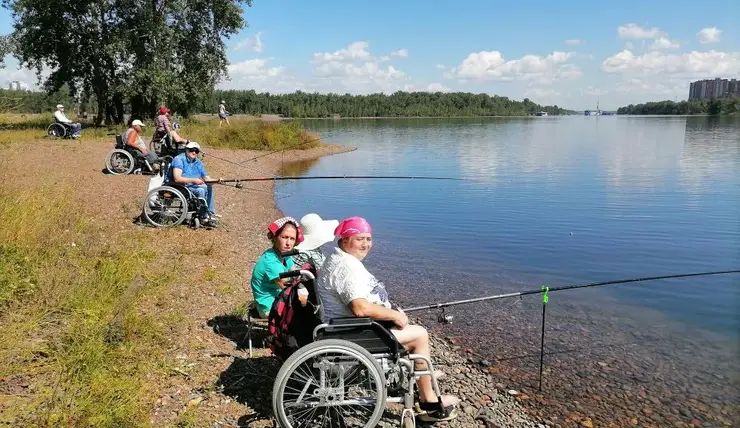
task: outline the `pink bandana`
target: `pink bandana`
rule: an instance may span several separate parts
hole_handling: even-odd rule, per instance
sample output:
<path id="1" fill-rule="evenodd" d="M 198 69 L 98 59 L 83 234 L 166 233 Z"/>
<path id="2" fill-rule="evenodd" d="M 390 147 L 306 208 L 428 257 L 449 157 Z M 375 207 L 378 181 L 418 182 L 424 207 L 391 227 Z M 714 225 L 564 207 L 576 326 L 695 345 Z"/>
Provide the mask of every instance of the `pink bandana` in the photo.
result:
<path id="1" fill-rule="evenodd" d="M 303 235 L 302 230 L 298 221 L 291 217 L 287 216 L 275 221 L 268 226 L 268 230 L 274 234 L 287 223 L 292 223 L 296 227 L 297 231 L 297 235 L 296 244 L 298 244 L 302 242 L 304 238 Z"/>
<path id="2" fill-rule="evenodd" d="M 335 237 L 344 238 L 356 235 L 362 233 L 372 233 L 370 224 L 364 218 L 360 217 L 351 217 L 344 220 L 335 228 L 334 233 Z"/>

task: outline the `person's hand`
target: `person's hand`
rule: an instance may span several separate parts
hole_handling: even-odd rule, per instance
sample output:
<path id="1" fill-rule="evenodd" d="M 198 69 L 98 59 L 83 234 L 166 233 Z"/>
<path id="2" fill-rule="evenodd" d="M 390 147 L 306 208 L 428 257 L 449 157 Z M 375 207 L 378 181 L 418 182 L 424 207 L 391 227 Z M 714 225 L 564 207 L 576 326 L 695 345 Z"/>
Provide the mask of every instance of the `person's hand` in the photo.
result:
<path id="1" fill-rule="evenodd" d="M 394 321 L 394 323 L 401 329 L 405 328 L 408 324 L 408 318 L 403 311 L 400 308 L 396 311 L 400 314 L 398 316 Z"/>
<path id="2" fill-rule="evenodd" d="M 203 180 L 199 178 L 195 178 L 194 180 L 194 184 L 199 185 L 203 185 L 204 183 L 204 181 Z"/>

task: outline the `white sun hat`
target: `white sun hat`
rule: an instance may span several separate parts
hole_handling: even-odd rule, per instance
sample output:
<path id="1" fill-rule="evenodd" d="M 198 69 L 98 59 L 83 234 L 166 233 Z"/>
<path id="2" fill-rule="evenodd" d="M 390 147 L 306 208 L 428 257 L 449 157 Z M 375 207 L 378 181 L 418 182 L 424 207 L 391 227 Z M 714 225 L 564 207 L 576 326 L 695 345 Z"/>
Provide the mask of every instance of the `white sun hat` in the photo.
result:
<path id="1" fill-rule="evenodd" d="M 300 250 L 312 250 L 317 248 L 326 243 L 334 240 L 334 230 L 339 224 L 339 220 L 323 220 L 317 213 L 309 213 L 300 219 L 300 223 L 303 229 L 304 240 L 295 247 Z"/>

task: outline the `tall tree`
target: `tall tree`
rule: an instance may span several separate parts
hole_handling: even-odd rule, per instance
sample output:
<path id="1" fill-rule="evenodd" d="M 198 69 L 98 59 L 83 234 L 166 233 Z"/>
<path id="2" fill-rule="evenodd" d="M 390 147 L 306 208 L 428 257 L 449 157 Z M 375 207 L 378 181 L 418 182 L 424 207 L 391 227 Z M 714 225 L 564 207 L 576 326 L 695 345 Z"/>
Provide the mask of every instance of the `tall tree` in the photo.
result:
<path id="1" fill-rule="evenodd" d="M 230 37 L 245 26 L 240 5 L 251 6 L 252 0 L 2 0 L 3 6 L 12 11 L 14 22 L 15 55 L 22 65 L 36 70 L 39 80 L 45 67 L 50 73 L 44 82 L 45 89 L 53 92 L 66 85 L 73 95 L 94 96 L 98 104 L 98 125 L 104 118 L 115 123 L 122 123 L 125 103 L 130 103 L 132 113 L 142 118 L 154 116 L 157 103 L 166 102 L 183 113 L 189 112 L 196 101 L 208 95 L 218 81 L 226 72 L 227 62 L 223 37 Z"/>

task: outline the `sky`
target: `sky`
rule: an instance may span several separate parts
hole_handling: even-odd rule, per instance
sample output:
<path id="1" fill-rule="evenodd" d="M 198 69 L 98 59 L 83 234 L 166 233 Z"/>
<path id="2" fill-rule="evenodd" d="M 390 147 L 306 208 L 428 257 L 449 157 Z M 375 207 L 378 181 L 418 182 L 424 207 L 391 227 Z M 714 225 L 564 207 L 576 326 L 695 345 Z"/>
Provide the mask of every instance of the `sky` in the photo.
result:
<path id="1" fill-rule="evenodd" d="M 526 97 L 538 103 L 580 110 L 595 108 L 598 100 L 602 109 L 614 110 L 620 106 L 650 101 L 687 99 L 690 81 L 708 78 L 740 78 L 740 0 L 718 0 L 701 5 L 696 1 L 578 1 L 574 0 L 505 2 L 493 0 L 423 1 L 418 0 L 361 2 L 345 0 L 254 0 L 252 7 L 245 7 L 244 16 L 249 25 L 227 41 L 228 77 L 217 86 L 224 89 L 253 89 L 258 92 L 285 93 L 297 91 L 363 94 L 398 91 L 460 91 L 505 96 L 518 100 Z M 34 71 L 19 69 L 17 60 L 6 56 L 7 67 L 0 71 L 0 86 L 7 87 L 9 81 L 18 80 L 31 87 L 38 86 Z M 0 8 L 0 34 L 12 32 L 12 19 L 8 10 Z"/>

